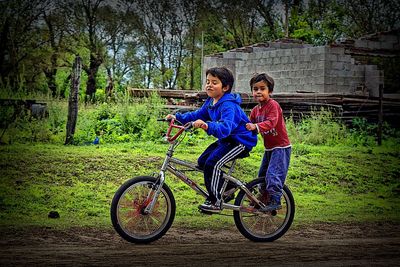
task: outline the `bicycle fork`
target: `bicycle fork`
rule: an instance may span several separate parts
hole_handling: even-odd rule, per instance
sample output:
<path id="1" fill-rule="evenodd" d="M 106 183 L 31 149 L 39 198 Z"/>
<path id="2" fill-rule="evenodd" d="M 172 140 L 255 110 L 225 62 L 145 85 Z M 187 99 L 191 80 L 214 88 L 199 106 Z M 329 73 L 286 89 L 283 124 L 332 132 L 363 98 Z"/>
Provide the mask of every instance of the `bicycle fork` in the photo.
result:
<path id="1" fill-rule="evenodd" d="M 165 172 L 166 170 L 173 153 L 173 149 L 172 145 L 171 145 L 167 153 L 162 166 L 159 173 L 158 178 L 156 182 L 152 187 L 152 188 L 148 194 L 146 201 L 148 202 L 150 199 L 150 202 L 144 210 L 144 214 L 148 214 L 152 213 L 154 207 L 157 201 L 165 180 Z"/>

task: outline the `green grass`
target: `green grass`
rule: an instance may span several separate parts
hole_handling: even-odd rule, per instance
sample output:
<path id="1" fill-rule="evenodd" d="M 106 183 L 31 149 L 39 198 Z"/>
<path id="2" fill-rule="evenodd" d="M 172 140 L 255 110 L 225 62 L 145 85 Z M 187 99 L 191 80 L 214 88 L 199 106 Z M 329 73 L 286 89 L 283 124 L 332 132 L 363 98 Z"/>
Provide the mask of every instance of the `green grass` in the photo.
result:
<path id="1" fill-rule="evenodd" d="M 0 146 L 0 225 L 22 227 L 30 225 L 57 227 L 82 226 L 110 226 L 109 208 L 114 193 L 123 182 L 132 177 L 140 175 L 150 175 L 160 167 L 168 145 L 149 141 L 130 144 L 72 146 L 33 144 Z M 400 151 L 398 146 L 369 147 L 323 146 L 300 145 L 294 145 L 287 182 L 294 195 L 296 203 L 295 225 L 323 222 L 331 222 L 400 221 Z M 231 227 L 234 225 L 232 216 L 209 216 L 200 214 L 196 207 L 202 202 L 202 198 L 173 176 L 168 174 L 166 181 L 174 193 L 177 203 L 177 212 L 174 225 L 190 227 Z M 239 161 L 235 175 L 245 181 L 250 181 L 256 176 L 263 151 L 262 143 L 259 143 L 250 156 Z M 207 139 L 196 145 L 182 144 L 174 154 L 179 158 L 195 161 L 212 139 Z M 57 211 L 60 215 L 60 219 L 48 219 L 49 211 Z M 197 176 L 195 180 L 201 182 L 204 178 Z M 223 214 L 232 214 L 228 210 Z"/>

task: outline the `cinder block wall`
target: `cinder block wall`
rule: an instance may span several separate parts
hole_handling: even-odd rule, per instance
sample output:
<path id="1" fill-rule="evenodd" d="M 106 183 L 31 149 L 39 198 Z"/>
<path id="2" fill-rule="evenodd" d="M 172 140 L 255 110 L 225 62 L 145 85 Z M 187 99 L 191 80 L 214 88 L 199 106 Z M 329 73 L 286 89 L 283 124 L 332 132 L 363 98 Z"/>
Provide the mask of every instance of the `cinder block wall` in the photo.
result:
<path id="1" fill-rule="evenodd" d="M 267 47 L 252 47 L 244 51 L 231 51 L 225 52 L 216 56 L 208 56 L 204 57 L 203 74 L 209 67 L 220 66 L 225 66 L 232 70 L 235 78 L 234 91 L 241 92 L 250 92 L 249 81 L 254 73 L 266 72 L 274 78 L 276 84 L 273 92 L 288 92 L 292 93 L 299 92 L 332 93 L 351 94 L 370 94 L 376 96 L 379 91 L 379 85 L 382 81 L 382 74 L 375 65 L 358 65 L 350 55 L 345 54 L 345 50 L 341 47 L 319 46 L 314 47 L 306 44 L 290 43 L 276 43 L 270 42 Z M 205 86 L 205 77 L 202 85 Z"/>

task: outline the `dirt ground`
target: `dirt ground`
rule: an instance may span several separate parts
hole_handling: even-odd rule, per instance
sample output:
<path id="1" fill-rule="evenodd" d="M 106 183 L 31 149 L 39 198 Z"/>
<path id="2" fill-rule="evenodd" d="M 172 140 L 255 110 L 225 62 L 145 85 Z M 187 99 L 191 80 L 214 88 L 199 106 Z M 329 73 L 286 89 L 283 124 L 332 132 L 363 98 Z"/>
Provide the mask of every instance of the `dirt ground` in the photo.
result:
<path id="1" fill-rule="evenodd" d="M 215 266 L 338 266 L 400 266 L 400 235 L 399 224 L 389 223 L 345 224 L 340 225 L 327 223 L 300 227 L 293 227 L 280 239 L 271 243 L 255 243 L 245 239 L 236 229 L 217 231 L 205 230 L 182 229 L 173 226 L 164 237 L 157 241 L 146 245 L 131 244 L 120 238 L 112 229 L 86 228 L 74 228 L 66 230 L 56 230 L 49 228 L 31 228 L 23 230 L 18 230 L 11 228 L 0 228 L 1 233 L 0 246 L 0 266 L 42 265 L 75 266 Z"/>

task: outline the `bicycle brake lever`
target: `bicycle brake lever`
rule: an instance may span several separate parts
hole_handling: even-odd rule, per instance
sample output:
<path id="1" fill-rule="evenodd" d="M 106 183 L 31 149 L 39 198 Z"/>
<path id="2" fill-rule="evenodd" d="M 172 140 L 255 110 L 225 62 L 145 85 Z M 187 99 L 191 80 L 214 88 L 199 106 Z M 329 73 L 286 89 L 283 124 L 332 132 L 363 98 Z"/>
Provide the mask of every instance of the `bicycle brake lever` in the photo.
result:
<path id="1" fill-rule="evenodd" d="M 189 129 L 193 128 L 193 122 L 189 122 L 185 124 L 184 127 L 185 130 L 189 130 Z"/>

